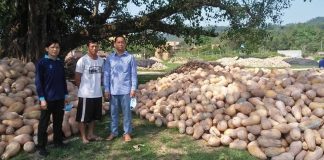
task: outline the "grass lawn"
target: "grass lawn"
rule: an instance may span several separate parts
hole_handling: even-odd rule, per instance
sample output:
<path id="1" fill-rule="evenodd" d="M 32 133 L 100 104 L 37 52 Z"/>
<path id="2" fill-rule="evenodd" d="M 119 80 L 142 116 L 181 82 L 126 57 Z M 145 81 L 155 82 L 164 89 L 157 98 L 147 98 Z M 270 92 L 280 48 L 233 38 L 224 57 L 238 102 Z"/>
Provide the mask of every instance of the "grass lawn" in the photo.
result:
<path id="1" fill-rule="evenodd" d="M 203 140 L 194 140 L 192 136 L 181 134 L 175 129 L 169 129 L 165 127 L 157 127 L 153 124 L 145 120 L 141 119 L 135 114 L 133 116 L 133 125 L 134 129 L 133 136 L 134 137 L 132 141 L 127 143 L 123 142 L 122 136 L 117 137 L 114 141 L 100 141 L 92 142 L 86 145 L 83 144 L 77 135 L 68 139 L 69 147 L 65 149 L 61 149 L 53 148 L 53 144 L 47 147 L 51 154 L 45 159 L 50 160 L 103 160 L 120 160 L 151 160 L 158 159 L 173 160 L 177 159 L 190 160 L 236 160 L 252 160 L 257 159 L 250 155 L 247 151 L 236 150 L 225 147 L 221 147 L 215 148 L 206 146 L 206 142 Z M 104 138 L 108 136 L 109 130 L 110 119 L 107 114 L 102 121 L 97 123 L 96 130 L 96 134 Z M 30 154 L 22 152 L 11 159 L 18 160 L 40 159 L 36 154 Z M 139 75 L 139 83 L 143 83 L 162 75 Z M 122 127 L 120 124 L 120 133 L 122 133 Z"/>
<path id="2" fill-rule="evenodd" d="M 167 66 L 167 68 L 163 70 L 143 70 L 139 69 L 138 72 L 146 73 L 157 72 L 162 72 L 166 73 L 171 71 L 178 67 L 179 66 L 183 64 L 172 63 L 164 62 L 161 64 L 165 64 L 163 65 Z"/>
<path id="3" fill-rule="evenodd" d="M 177 129 L 168 129 L 164 127 L 159 128 L 145 120 L 140 119 L 138 116 L 134 115 L 133 121 L 134 127 L 134 136 L 133 141 L 126 143 L 122 141 L 122 136 L 118 137 L 111 142 L 109 141 L 101 141 L 91 142 L 84 146 L 78 136 L 69 138 L 69 147 L 65 149 L 56 149 L 49 145 L 50 155 L 45 159 L 52 160 L 72 160 L 76 159 L 81 160 L 86 160 L 90 159 L 95 160 L 104 160 L 109 159 L 113 160 L 118 159 L 136 159 L 140 160 L 163 159 L 168 160 L 172 159 L 195 160 L 207 160 L 211 159 L 224 160 L 248 160 L 257 159 L 250 155 L 247 151 L 243 151 L 231 149 L 224 147 L 215 148 L 206 146 L 206 142 L 202 140 L 195 140 L 190 136 L 178 133 Z M 108 134 L 107 129 L 108 124 L 110 124 L 110 119 L 106 117 L 96 126 L 96 133 L 105 138 Z M 36 154 L 29 154 L 22 152 L 17 156 L 12 159 L 36 159 L 38 158 Z M 122 127 L 120 124 L 120 133 L 122 133 Z"/>
<path id="4" fill-rule="evenodd" d="M 169 72 L 182 65 L 183 64 L 175 63 L 164 63 L 164 66 L 165 64 L 168 68 L 164 71 L 166 72 Z"/>
<path id="5" fill-rule="evenodd" d="M 318 68 L 317 64 L 316 66 L 314 65 L 291 65 L 291 68 L 294 69 L 307 69 L 314 68 Z"/>
<path id="6" fill-rule="evenodd" d="M 68 139 L 69 147 L 65 149 L 61 149 L 53 148 L 53 144 L 48 146 L 50 154 L 46 159 L 51 160 L 86 160 L 90 159 L 92 160 L 121 159 L 142 160 L 163 159 L 167 160 L 171 159 L 196 160 L 207 160 L 211 159 L 215 160 L 252 160 L 257 158 L 250 155 L 246 150 L 242 151 L 238 150 L 230 149 L 226 147 L 218 147 L 216 148 L 207 146 L 205 140 L 195 140 L 190 136 L 183 134 L 179 134 L 176 129 L 168 129 L 164 127 L 159 128 L 145 120 L 141 119 L 136 115 L 133 115 L 134 136 L 133 141 L 126 143 L 122 141 L 122 136 L 120 136 L 113 141 L 100 141 L 92 142 L 86 145 L 82 144 L 81 141 L 77 135 Z M 100 136 L 105 138 L 109 134 L 108 130 L 109 130 L 110 119 L 106 115 L 103 120 L 97 124 L 96 133 Z M 147 82 L 152 79 L 156 79 L 163 76 L 163 74 L 144 74 L 139 76 L 139 83 L 142 84 Z M 39 159 L 36 154 L 29 154 L 22 151 L 20 154 L 11 159 L 20 160 Z M 181 65 L 181 64 L 163 63 L 169 68 L 162 72 L 168 72 Z M 292 66 L 292 68 L 310 68 L 313 66 Z M 122 127 L 120 124 L 120 133 L 122 133 Z"/>
<path id="7" fill-rule="evenodd" d="M 158 77 L 162 77 L 165 75 L 161 74 L 163 75 L 157 74 L 141 74 L 139 75 L 138 76 L 138 82 L 139 84 L 143 84 L 153 79 L 157 79 Z"/>

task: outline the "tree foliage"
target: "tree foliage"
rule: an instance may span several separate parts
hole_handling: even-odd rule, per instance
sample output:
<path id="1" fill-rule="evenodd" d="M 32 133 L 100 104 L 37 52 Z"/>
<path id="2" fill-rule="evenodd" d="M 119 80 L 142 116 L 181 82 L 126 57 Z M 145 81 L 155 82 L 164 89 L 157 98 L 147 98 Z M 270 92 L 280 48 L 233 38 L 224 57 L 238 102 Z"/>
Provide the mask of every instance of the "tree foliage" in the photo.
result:
<path id="1" fill-rule="evenodd" d="M 204 30 L 200 25 L 202 21 L 214 22 L 229 20 L 232 31 L 253 31 L 251 28 L 263 29 L 266 25 L 266 20 L 278 21 L 281 15 L 281 10 L 289 7 L 291 0 L 162 0 L 69 0 L 1 0 L 0 14 L 1 18 L 0 23 L 1 55 L 18 57 L 27 60 L 34 60 L 38 58 L 42 55 L 44 43 L 50 36 L 59 39 L 62 43 L 62 51 L 65 55 L 69 50 L 86 43 L 87 39 L 94 38 L 98 40 L 103 40 L 109 37 L 122 34 L 129 36 L 134 44 L 148 43 L 153 45 L 157 45 L 165 40 L 162 33 L 167 33 L 179 36 L 183 36 L 188 40 L 199 37 L 199 35 L 218 36 L 213 30 Z M 140 11 L 134 15 L 129 6 L 136 6 Z"/>
<path id="2" fill-rule="evenodd" d="M 323 51 L 324 39 L 324 22 L 320 22 L 316 21 L 316 23 L 313 23 L 314 19 L 306 23 L 294 24 L 292 24 L 284 26 L 275 26 L 268 30 L 269 32 L 269 36 L 266 40 L 265 38 L 265 43 L 263 44 L 264 48 L 265 48 L 271 51 L 290 49 L 301 50 L 305 53 L 314 53 L 318 51 Z"/>

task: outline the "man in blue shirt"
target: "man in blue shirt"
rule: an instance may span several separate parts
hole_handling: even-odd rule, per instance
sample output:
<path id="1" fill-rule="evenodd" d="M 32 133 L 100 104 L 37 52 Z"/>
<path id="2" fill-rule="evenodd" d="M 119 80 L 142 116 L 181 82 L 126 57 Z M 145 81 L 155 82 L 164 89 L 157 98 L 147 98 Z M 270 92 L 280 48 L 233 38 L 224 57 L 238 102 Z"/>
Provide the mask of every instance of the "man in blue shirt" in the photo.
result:
<path id="1" fill-rule="evenodd" d="M 58 57 L 60 50 L 60 46 L 57 40 L 49 40 L 46 45 L 45 48 L 47 52 L 44 57 L 39 60 L 36 66 L 35 83 L 40 102 L 41 113 L 38 128 L 38 142 L 37 149 L 39 150 L 39 154 L 43 156 L 47 156 L 49 154 L 45 148 L 47 141 L 47 130 L 51 114 L 53 118 L 54 146 L 59 147 L 63 147 L 67 146 L 63 142 L 63 138 L 62 125 L 64 113 L 64 104 L 68 94 L 66 81 L 64 69 L 64 63 Z"/>
<path id="2" fill-rule="evenodd" d="M 123 118 L 124 140 L 126 142 L 131 141 L 132 123 L 132 116 L 130 106 L 130 101 L 131 97 L 135 97 L 135 92 L 137 85 L 137 70 L 136 61 L 133 55 L 132 55 L 126 51 L 126 39 L 122 36 L 116 36 L 114 44 L 115 50 L 112 54 L 107 57 L 104 67 L 104 76 L 105 94 L 105 98 L 110 99 L 111 119 L 112 119 L 111 126 L 111 134 L 107 138 L 107 140 L 111 140 L 118 136 L 119 109 L 121 109 L 123 114 Z"/>
<path id="3" fill-rule="evenodd" d="M 320 69 L 324 69 L 324 58 L 322 58 L 319 62 L 319 67 Z"/>

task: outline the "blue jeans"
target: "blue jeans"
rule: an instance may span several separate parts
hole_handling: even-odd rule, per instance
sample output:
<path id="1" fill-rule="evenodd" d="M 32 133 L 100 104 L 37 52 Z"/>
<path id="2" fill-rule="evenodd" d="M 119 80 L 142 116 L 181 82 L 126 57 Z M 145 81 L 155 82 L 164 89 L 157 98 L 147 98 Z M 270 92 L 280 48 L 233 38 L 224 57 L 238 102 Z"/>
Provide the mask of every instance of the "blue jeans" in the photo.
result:
<path id="1" fill-rule="evenodd" d="M 119 110 L 120 108 L 122 109 L 123 119 L 123 124 L 124 134 L 131 134 L 132 130 L 132 116 L 130 108 L 130 95 L 128 94 L 124 95 L 111 95 L 110 103 L 111 113 L 111 134 L 112 134 L 117 137 L 118 133 L 119 114 Z"/>

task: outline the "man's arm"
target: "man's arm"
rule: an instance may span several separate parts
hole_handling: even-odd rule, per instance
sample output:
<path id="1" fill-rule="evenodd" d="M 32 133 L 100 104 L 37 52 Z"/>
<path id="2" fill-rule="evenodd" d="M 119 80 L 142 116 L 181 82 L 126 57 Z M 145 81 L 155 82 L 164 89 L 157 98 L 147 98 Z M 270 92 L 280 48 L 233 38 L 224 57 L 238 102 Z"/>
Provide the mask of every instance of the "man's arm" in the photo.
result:
<path id="1" fill-rule="evenodd" d="M 43 87 L 44 83 L 43 84 L 44 80 L 44 70 L 41 64 L 41 62 L 40 62 L 38 63 L 37 63 L 36 67 L 35 82 L 36 87 L 37 91 L 37 93 L 39 97 L 40 100 L 45 100 L 44 93 L 44 85 Z"/>
<path id="2" fill-rule="evenodd" d="M 75 74 L 75 78 L 74 76 L 75 80 L 75 83 L 77 87 L 80 87 L 81 79 L 82 74 L 84 69 L 83 62 L 83 58 L 81 57 L 78 61 L 76 65 Z"/>
<path id="3" fill-rule="evenodd" d="M 39 98 L 40 104 L 41 109 L 47 109 L 47 104 L 45 99 L 44 86 L 43 87 L 44 83 L 44 70 L 42 64 L 41 66 L 41 62 L 38 62 L 36 66 L 35 82 L 37 93 Z"/>
<path id="4" fill-rule="evenodd" d="M 110 75 L 111 69 L 110 64 L 109 57 L 108 55 L 104 64 L 104 81 L 105 99 L 106 97 L 109 101 L 110 97 L 110 77 L 111 79 Z"/>
<path id="5" fill-rule="evenodd" d="M 80 87 L 80 85 L 82 73 L 76 72 L 75 73 L 75 83 L 77 87 Z"/>
<path id="6" fill-rule="evenodd" d="M 130 95 L 131 97 L 135 97 L 135 93 L 137 86 L 138 81 L 137 78 L 137 66 L 136 61 L 134 56 L 132 56 L 131 63 L 131 91 Z"/>
<path id="7" fill-rule="evenodd" d="M 64 87 L 65 101 L 67 101 L 68 96 L 68 92 L 66 79 L 65 74 L 64 63 L 62 60 L 62 64 L 61 62 L 63 69 L 63 78 L 62 76 L 63 80 L 63 82 L 64 84 L 63 83 Z"/>

